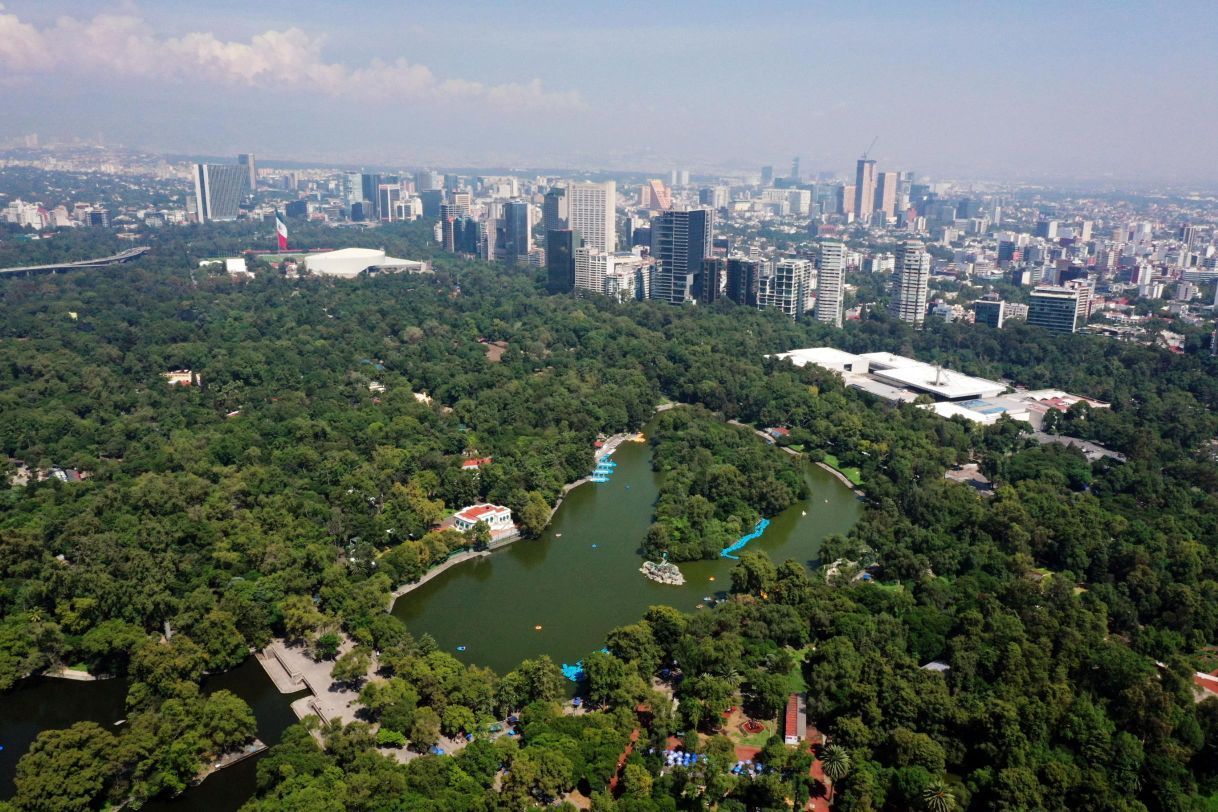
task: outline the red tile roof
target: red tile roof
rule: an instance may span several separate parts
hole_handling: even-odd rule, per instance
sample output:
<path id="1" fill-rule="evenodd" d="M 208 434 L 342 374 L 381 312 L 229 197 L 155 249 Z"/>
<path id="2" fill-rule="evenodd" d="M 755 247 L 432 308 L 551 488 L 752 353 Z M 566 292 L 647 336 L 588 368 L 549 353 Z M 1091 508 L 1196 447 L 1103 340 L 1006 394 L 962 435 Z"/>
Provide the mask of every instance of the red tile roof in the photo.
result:
<path id="1" fill-rule="evenodd" d="M 488 516 L 499 512 L 505 510 L 503 507 L 489 504 L 482 504 L 469 507 L 457 514 L 461 519 L 472 522 L 476 522 Z"/>
<path id="2" fill-rule="evenodd" d="M 784 735 L 789 736 L 793 736 L 798 735 L 799 705 L 799 698 L 797 693 L 790 693 L 786 708 L 785 718 Z"/>

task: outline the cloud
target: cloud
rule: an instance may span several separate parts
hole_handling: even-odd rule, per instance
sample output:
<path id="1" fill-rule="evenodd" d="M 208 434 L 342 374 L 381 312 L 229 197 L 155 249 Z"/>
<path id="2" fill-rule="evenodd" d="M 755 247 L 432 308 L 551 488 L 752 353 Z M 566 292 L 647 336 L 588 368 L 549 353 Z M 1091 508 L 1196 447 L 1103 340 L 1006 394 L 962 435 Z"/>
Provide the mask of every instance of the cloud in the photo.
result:
<path id="1" fill-rule="evenodd" d="M 179 81 L 187 78 L 234 86 L 313 91 L 336 97 L 375 101 L 473 101 L 510 109 L 580 109 L 585 106 L 578 92 L 547 91 L 538 79 L 525 83 L 492 84 L 456 78 L 439 78 L 427 67 L 401 58 L 373 61 L 361 67 L 326 61 L 322 53 L 324 41 L 297 27 L 265 31 L 245 41 L 224 40 L 209 32 L 195 32 L 176 37 L 160 36 L 135 13 L 101 13 L 89 19 L 62 16 L 51 26 L 40 29 L 9 12 L 0 3 L 0 72 L 11 76 L 71 72 L 155 81 Z"/>

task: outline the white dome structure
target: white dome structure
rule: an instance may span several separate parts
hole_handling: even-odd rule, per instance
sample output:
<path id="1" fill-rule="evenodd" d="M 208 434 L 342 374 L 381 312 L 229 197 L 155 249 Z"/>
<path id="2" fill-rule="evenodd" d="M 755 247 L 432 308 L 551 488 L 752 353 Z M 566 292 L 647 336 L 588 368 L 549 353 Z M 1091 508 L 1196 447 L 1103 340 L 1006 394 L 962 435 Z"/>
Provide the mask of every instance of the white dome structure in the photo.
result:
<path id="1" fill-rule="evenodd" d="M 307 255 L 305 259 L 305 267 L 312 274 L 350 279 L 365 271 L 374 272 L 425 272 L 429 270 L 427 263 L 389 257 L 384 250 L 364 248 L 347 248 L 323 253 Z"/>

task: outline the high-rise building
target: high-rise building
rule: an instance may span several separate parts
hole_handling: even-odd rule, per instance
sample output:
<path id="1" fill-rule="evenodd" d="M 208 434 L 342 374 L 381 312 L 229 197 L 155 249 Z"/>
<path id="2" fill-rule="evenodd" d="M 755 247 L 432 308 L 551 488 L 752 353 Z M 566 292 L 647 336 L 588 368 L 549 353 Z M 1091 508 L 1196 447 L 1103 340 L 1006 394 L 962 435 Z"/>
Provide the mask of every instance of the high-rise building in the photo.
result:
<path id="1" fill-rule="evenodd" d="M 975 323 L 988 325 L 995 329 L 1002 329 L 1005 318 L 1005 302 L 997 297 L 980 299 L 974 302 Z"/>
<path id="2" fill-rule="evenodd" d="M 706 209 L 694 209 L 685 211 L 666 211 L 652 220 L 651 255 L 656 261 L 654 279 L 650 287 L 650 298 L 676 304 L 695 300 L 697 296 L 696 282 L 701 272 L 703 260 L 710 256 L 713 239 L 713 211 Z"/>
<path id="3" fill-rule="evenodd" d="M 897 208 L 899 177 L 899 172 L 882 172 L 877 175 L 874 204 L 874 211 L 883 213 L 887 219 L 895 218 Z"/>
<path id="4" fill-rule="evenodd" d="M 773 165 L 762 166 L 761 171 L 760 184 L 763 186 L 768 186 L 772 185 L 774 178 Z"/>
<path id="5" fill-rule="evenodd" d="M 377 187 L 376 208 L 379 218 L 383 222 L 393 222 L 397 214 L 402 192 L 400 184 L 395 183 L 382 183 Z"/>
<path id="6" fill-rule="evenodd" d="M 415 174 L 416 193 L 421 193 L 425 191 L 443 191 L 444 187 L 444 180 L 443 176 L 433 171 L 427 170 L 421 170 Z"/>
<path id="7" fill-rule="evenodd" d="M 1079 329 L 1085 320 L 1084 310 L 1086 305 L 1077 287 L 1042 286 L 1034 289 L 1031 293 L 1029 299 L 1027 320 L 1030 325 L 1042 327 L 1053 332 L 1064 333 L 1074 333 Z"/>
<path id="8" fill-rule="evenodd" d="M 546 244 L 547 289 L 552 293 L 562 293 L 571 292 L 575 286 L 575 257 L 581 241 L 577 232 L 571 229 L 547 230 Z"/>
<path id="9" fill-rule="evenodd" d="M 645 209 L 660 210 L 667 210 L 672 208 L 672 192 L 660 179 L 650 179 L 640 186 L 640 207 Z"/>
<path id="10" fill-rule="evenodd" d="M 858 160 L 856 168 L 856 174 L 854 212 L 857 219 L 864 220 L 868 218 L 875 207 L 875 190 L 876 182 L 875 169 L 876 161 L 863 158 Z"/>
<path id="11" fill-rule="evenodd" d="M 238 155 L 238 165 L 245 167 L 247 174 L 247 191 L 253 194 L 257 189 L 257 171 L 255 157 L 252 153 Z"/>
<path id="12" fill-rule="evenodd" d="M 920 327 L 924 322 L 927 305 L 927 297 L 931 264 L 931 259 L 922 242 L 912 240 L 901 243 L 897 247 L 894 276 L 895 283 L 890 306 L 890 314 L 895 318 Z"/>
<path id="13" fill-rule="evenodd" d="M 544 194 L 542 209 L 542 220 L 543 228 L 546 233 L 553 230 L 560 230 L 568 227 L 568 200 L 566 194 L 566 188 L 562 186 L 553 186 Z"/>
<path id="14" fill-rule="evenodd" d="M 845 245 L 839 240 L 821 242 L 817 266 L 817 275 L 816 300 L 813 313 L 817 321 L 842 327 L 844 289 Z"/>
<path id="15" fill-rule="evenodd" d="M 463 215 L 457 207 L 447 203 L 440 206 L 440 218 L 443 249 L 448 252 L 454 252 L 458 251 L 458 245 L 456 221 Z"/>
<path id="16" fill-rule="evenodd" d="M 471 192 L 453 192 L 448 194 L 448 200 L 450 204 L 457 206 L 460 212 L 464 216 L 469 216 L 471 212 L 473 201 Z"/>
<path id="17" fill-rule="evenodd" d="M 616 182 L 610 181 L 602 183 L 583 182 L 570 184 L 567 188 L 569 227 L 577 231 L 589 250 L 612 253 L 616 248 Z"/>
<path id="18" fill-rule="evenodd" d="M 703 260 L 701 275 L 699 279 L 696 297 L 699 302 L 709 304 L 721 298 L 726 291 L 727 261 L 724 257 L 713 256 Z"/>
<path id="19" fill-rule="evenodd" d="M 370 219 L 379 219 L 378 194 L 379 188 L 382 183 L 381 175 L 376 173 L 361 173 L 360 177 L 361 181 L 361 199 L 370 203 Z"/>
<path id="20" fill-rule="evenodd" d="M 531 238 L 532 222 L 532 210 L 530 204 L 524 201 L 515 200 L 504 203 L 503 214 L 505 236 L 504 249 L 506 257 L 510 262 L 527 256 L 532 244 Z"/>
<path id="21" fill-rule="evenodd" d="M 793 181 L 799 181 L 800 177 L 800 160 L 799 156 L 793 156 L 789 178 Z"/>
<path id="22" fill-rule="evenodd" d="M 1060 222 L 1055 220 L 1044 219 L 1037 222 L 1035 232 L 1035 236 L 1051 240 L 1057 239 Z"/>
<path id="23" fill-rule="evenodd" d="M 844 216 L 854 212 L 857 198 L 857 187 L 853 185 L 841 185 L 836 187 L 835 193 L 836 213 Z"/>
<path id="24" fill-rule="evenodd" d="M 235 220 L 238 216 L 241 198 L 248 176 L 247 168 L 237 165 L 194 164 L 195 203 L 198 221 L 202 222 Z"/>
<path id="25" fill-rule="evenodd" d="M 716 210 L 724 208 L 729 204 L 729 188 L 725 186 L 715 186 L 713 187 L 705 187 L 699 190 L 699 200 L 700 204 Z"/>
<path id="26" fill-rule="evenodd" d="M 812 262 L 806 259 L 784 258 L 759 273 L 756 305 L 758 309 L 769 308 L 776 308 L 793 318 L 800 318 L 807 309 L 812 289 L 811 279 L 813 268 Z"/>
<path id="27" fill-rule="evenodd" d="M 732 257 L 727 260 L 726 295 L 730 299 L 738 304 L 752 306 L 756 305 L 759 265 L 758 261 L 739 257 Z"/>
<path id="28" fill-rule="evenodd" d="M 427 218 L 439 217 L 444 199 L 444 194 L 442 190 L 436 189 L 430 189 L 419 192 L 419 197 L 422 204 L 423 216 Z"/>

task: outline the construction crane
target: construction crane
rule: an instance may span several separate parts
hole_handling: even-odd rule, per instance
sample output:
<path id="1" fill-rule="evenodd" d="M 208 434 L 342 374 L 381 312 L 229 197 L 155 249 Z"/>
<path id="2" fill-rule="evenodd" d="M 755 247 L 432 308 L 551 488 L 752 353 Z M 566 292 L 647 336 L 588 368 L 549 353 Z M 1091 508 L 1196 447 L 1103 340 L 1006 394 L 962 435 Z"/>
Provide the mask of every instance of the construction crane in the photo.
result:
<path id="1" fill-rule="evenodd" d="M 878 139 L 878 133 L 862 155 L 862 160 L 867 160 L 870 152 L 874 147 Z"/>

